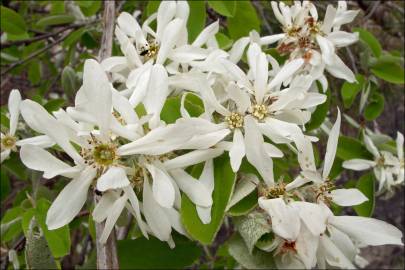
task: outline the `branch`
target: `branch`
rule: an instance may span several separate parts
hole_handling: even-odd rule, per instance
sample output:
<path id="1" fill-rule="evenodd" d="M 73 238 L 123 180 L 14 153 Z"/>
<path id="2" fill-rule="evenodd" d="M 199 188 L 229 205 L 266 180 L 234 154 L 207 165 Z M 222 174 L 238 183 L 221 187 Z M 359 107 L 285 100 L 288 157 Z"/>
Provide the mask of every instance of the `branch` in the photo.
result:
<path id="1" fill-rule="evenodd" d="M 101 235 L 104 229 L 104 222 L 100 223 L 96 223 L 96 237 L 97 259 L 97 269 L 119 269 L 117 254 L 116 240 L 115 229 L 113 229 L 106 243 L 102 244 L 100 240 Z M 112 48 L 113 35 L 115 14 L 115 0 L 111 1 L 104 1 L 103 28 L 103 35 L 101 41 L 101 46 L 98 57 L 99 61 L 111 56 Z M 96 204 L 98 200 L 98 197 L 95 193 L 94 198 Z"/>

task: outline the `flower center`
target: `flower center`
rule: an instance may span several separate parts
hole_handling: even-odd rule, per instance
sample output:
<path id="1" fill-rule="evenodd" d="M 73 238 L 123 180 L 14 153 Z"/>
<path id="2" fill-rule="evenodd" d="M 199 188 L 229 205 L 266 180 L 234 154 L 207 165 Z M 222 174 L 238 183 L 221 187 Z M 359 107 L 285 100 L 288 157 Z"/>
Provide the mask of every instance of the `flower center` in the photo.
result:
<path id="1" fill-rule="evenodd" d="M 316 194 L 316 198 L 315 198 L 317 202 L 319 201 L 323 201 L 324 203 L 329 204 L 332 202 L 332 197 L 330 196 L 331 192 L 335 187 L 334 183 L 333 183 L 330 181 L 325 181 L 325 182 L 318 186 L 318 188 Z"/>
<path id="2" fill-rule="evenodd" d="M 253 104 L 251 111 L 252 111 L 252 115 L 259 120 L 265 119 L 264 118 L 267 114 L 268 113 L 266 105 L 262 104 L 255 104 L 254 106 Z"/>
<path id="3" fill-rule="evenodd" d="M 148 40 L 148 46 L 144 47 L 146 46 L 141 47 L 141 50 L 140 55 L 144 57 L 145 62 L 151 59 L 156 59 L 159 50 L 159 46 L 158 43 L 154 40 Z"/>
<path id="4" fill-rule="evenodd" d="M 285 184 L 284 182 L 280 182 L 275 185 L 270 187 L 260 186 L 259 187 L 259 196 L 263 196 L 269 199 L 278 198 L 281 196 L 285 195 L 286 191 Z"/>
<path id="5" fill-rule="evenodd" d="M 234 112 L 233 111 L 230 115 L 225 117 L 225 121 L 226 121 L 230 129 L 240 128 L 243 127 L 244 119 L 242 115 L 238 113 Z"/>
<path id="6" fill-rule="evenodd" d="M 7 149 L 5 150 L 11 149 L 15 147 L 16 139 L 14 136 L 10 135 L 5 135 L 1 140 L 1 144 L 2 148 Z"/>
<path id="7" fill-rule="evenodd" d="M 385 160 L 383 156 L 382 156 L 375 161 L 376 162 L 378 167 L 383 167 L 385 164 Z"/>
<path id="8" fill-rule="evenodd" d="M 82 148 L 81 154 L 85 161 L 85 164 L 92 166 L 95 168 L 103 170 L 108 167 L 114 164 L 119 158 L 117 154 L 117 145 L 111 142 L 107 143 L 102 142 L 97 139 L 92 135 L 92 139 L 88 141 L 91 147 L 87 148 Z"/>

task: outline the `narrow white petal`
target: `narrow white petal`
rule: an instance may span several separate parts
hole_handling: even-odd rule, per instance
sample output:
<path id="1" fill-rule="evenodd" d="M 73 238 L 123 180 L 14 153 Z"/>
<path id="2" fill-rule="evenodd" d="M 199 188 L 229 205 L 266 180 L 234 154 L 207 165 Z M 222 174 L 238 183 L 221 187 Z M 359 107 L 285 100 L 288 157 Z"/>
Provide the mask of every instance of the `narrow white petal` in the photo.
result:
<path id="1" fill-rule="evenodd" d="M 141 216 L 138 198 L 137 197 L 134 191 L 131 186 L 127 186 L 123 188 L 123 189 L 129 200 L 134 211 L 135 215 L 134 215 L 137 222 L 138 227 L 142 230 L 141 231 L 146 238 L 148 238 L 147 230 L 146 226 L 143 221 Z"/>
<path id="2" fill-rule="evenodd" d="M 374 157 L 380 157 L 380 154 L 377 148 L 373 142 L 370 137 L 365 134 L 364 135 L 364 142 L 366 147 L 369 152 L 373 154 Z"/>
<path id="3" fill-rule="evenodd" d="M 132 37 L 135 37 L 137 31 L 141 31 L 141 29 L 138 23 L 134 17 L 130 14 L 126 12 L 121 12 L 117 19 L 117 23 L 118 25 L 125 33 L 126 34 Z"/>
<path id="4" fill-rule="evenodd" d="M 73 219 L 79 212 L 85 203 L 86 202 L 88 190 L 96 174 L 96 170 L 89 168 L 81 173 L 78 177 L 74 179 L 67 185 L 64 188 L 59 194 L 54 201 L 48 211 L 46 219 L 46 223 L 49 230 L 57 229 L 67 224 L 73 220 Z"/>
<path id="5" fill-rule="evenodd" d="M 248 174 L 241 178 L 242 179 L 237 182 L 235 189 L 231 198 L 228 204 L 227 203 L 226 211 L 236 204 L 248 195 L 252 193 L 256 188 L 259 183 L 259 180 L 256 175 L 252 174 Z"/>
<path id="6" fill-rule="evenodd" d="M 357 33 L 351 33 L 343 31 L 334 31 L 329 34 L 328 33 L 327 39 L 331 41 L 336 47 L 343 47 L 348 46 L 358 41 L 359 37 L 359 34 Z"/>
<path id="7" fill-rule="evenodd" d="M 1 152 L 0 160 L 0 164 L 1 163 L 8 158 L 11 152 L 12 151 L 8 149 Z"/>
<path id="8" fill-rule="evenodd" d="M 144 181 L 143 192 L 143 211 L 146 221 L 153 233 L 159 240 L 164 241 L 168 241 L 170 237 L 171 233 L 171 225 L 170 221 L 167 217 L 160 205 L 156 202 L 148 181 Z"/>
<path id="9" fill-rule="evenodd" d="M 118 198 L 118 194 L 114 192 L 105 192 L 100 199 L 94 209 L 92 213 L 92 216 L 95 222 L 101 222 L 105 220 L 110 212 L 112 207 L 114 203 Z"/>
<path id="10" fill-rule="evenodd" d="M 20 156 L 21 160 L 24 164 L 26 166 L 31 169 L 39 171 L 43 171 L 44 173 L 43 177 L 48 179 L 60 174 L 64 172 L 72 167 L 55 157 L 47 151 L 37 146 L 31 145 L 23 145 L 20 150 Z"/>
<path id="11" fill-rule="evenodd" d="M 376 166 L 376 163 L 373 161 L 362 159 L 352 159 L 350 160 L 344 161 L 342 165 L 343 167 L 344 168 L 358 171 L 365 170 L 372 168 L 372 167 Z"/>
<path id="12" fill-rule="evenodd" d="M 340 132 L 340 128 L 341 120 L 340 110 L 338 108 L 338 113 L 336 121 L 331 130 L 329 134 L 325 156 L 324 161 L 324 165 L 322 177 L 325 179 L 328 177 L 334 161 L 337 149 L 338 141 Z"/>
<path id="13" fill-rule="evenodd" d="M 335 53 L 333 62 L 329 65 L 326 65 L 326 70 L 332 75 L 337 78 L 343 79 L 351 83 L 356 82 L 356 81 L 355 77 L 353 73 L 339 57 L 338 57 Z"/>
<path id="14" fill-rule="evenodd" d="M 231 82 L 227 87 L 227 91 L 229 96 L 237 105 L 238 110 L 240 113 L 244 113 L 247 111 L 251 104 L 250 98 L 248 94 L 237 86 L 236 84 Z"/>
<path id="15" fill-rule="evenodd" d="M 326 38 L 320 35 L 316 35 L 316 39 L 320 48 L 322 53 L 322 57 L 326 64 L 330 65 L 334 60 L 335 50 L 333 43 Z"/>
<path id="16" fill-rule="evenodd" d="M 162 34 L 162 38 L 160 48 L 157 56 L 156 63 L 159 64 L 164 64 L 165 61 L 170 52 L 175 44 L 183 26 L 183 20 L 182 20 L 178 18 L 173 20 L 169 23 L 167 25 L 164 32 Z"/>
<path id="17" fill-rule="evenodd" d="M 128 179 L 124 168 L 114 166 L 114 167 L 109 168 L 105 173 L 100 176 L 97 181 L 97 190 L 101 191 L 101 192 L 105 191 L 109 189 L 115 189 L 122 188 L 129 185 L 130 183 Z"/>
<path id="18" fill-rule="evenodd" d="M 197 150 L 193 151 L 170 160 L 164 162 L 164 167 L 168 170 L 174 169 L 177 168 L 184 168 L 188 166 L 197 164 L 204 161 L 214 158 L 221 155 L 223 152 L 223 150 L 214 148 L 215 149 Z"/>
<path id="19" fill-rule="evenodd" d="M 179 187 L 190 199 L 194 204 L 204 207 L 210 207 L 212 204 L 212 200 L 211 195 L 207 188 L 199 181 L 191 176 L 182 169 L 175 169 L 170 171 L 170 173 L 175 181 Z"/>
<path id="20" fill-rule="evenodd" d="M 101 235 L 100 240 L 101 243 L 105 243 L 107 240 L 117 221 L 121 213 L 124 208 L 128 198 L 127 197 L 126 195 L 123 195 L 115 201 L 108 214 L 106 221 L 104 225 L 104 229 Z"/>
<path id="21" fill-rule="evenodd" d="M 13 135 L 15 132 L 17 127 L 19 115 L 20 105 L 21 101 L 21 97 L 20 93 L 17 89 L 13 89 L 10 93 L 8 103 L 8 108 L 10 115 L 10 126 L 9 133 Z"/>
<path id="22" fill-rule="evenodd" d="M 236 173 L 238 171 L 243 158 L 245 155 L 245 144 L 242 132 L 241 133 L 240 129 L 235 129 L 234 132 L 233 141 L 232 146 L 229 152 L 232 170 Z"/>
<path id="23" fill-rule="evenodd" d="M 397 151 L 397 155 L 399 159 L 403 159 L 404 158 L 403 149 L 404 141 L 404 137 L 398 130 L 397 134 L 396 143 Z"/>
<path id="24" fill-rule="evenodd" d="M 169 176 L 167 173 L 153 165 L 147 165 L 147 168 L 151 175 L 153 180 L 152 188 L 153 190 L 153 195 L 156 201 L 162 206 L 167 208 L 171 208 L 173 206 L 175 198 L 175 191 Z"/>
<path id="25" fill-rule="evenodd" d="M 215 22 L 207 26 L 197 37 L 192 44 L 192 46 L 199 47 L 200 47 L 207 42 L 209 38 L 213 37 L 218 32 L 219 28 L 219 21 L 215 21 Z"/>
<path id="26" fill-rule="evenodd" d="M 323 252 L 326 260 L 329 265 L 345 269 L 356 269 L 356 268 L 340 249 L 332 242 L 328 236 L 324 235 L 320 237 L 320 244 L 321 244 L 320 248 Z"/>
<path id="27" fill-rule="evenodd" d="M 356 188 L 353 188 L 349 189 L 340 189 L 332 190 L 331 193 L 332 201 L 338 205 L 343 206 L 349 206 L 358 205 L 366 201 L 368 201 L 368 198 L 360 191 Z"/>
<path id="28" fill-rule="evenodd" d="M 27 144 L 37 146 L 43 148 L 45 148 L 52 147 L 55 143 L 49 136 L 45 135 L 39 135 L 41 136 L 37 136 L 20 140 L 16 142 L 16 145 L 19 146 L 25 145 Z"/>
<path id="29" fill-rule="evenodd" d="M 291 61 L 284 65 L 270 83 L 268 87 L 269 89 L 273 89 L 275 86 L 279 85 L 291 76 L 304 64 L 304 60 L 300 58 Z"/>
<path id="30" fill-rule="evenodd" d="M 375 246 L 378 245 L 384 245 L 389 244 L 402 245 L 402 232 L 394 226 L 382 221 L 376 219 L 363 217 L 353 216 L 335 216 L 329 219 L 329 223 L 348 235 L 355 240 L 362 244 Z"/>
<path id="31" fill-rule="evenodd" d="M 271 218 L 273 232 L 284 239 L 292 241 L 296 240 L 300 230 L 300 223 L 298 211 L 292 206 L 286 204 L 282 198 L 272 199 L 265 199 L 261 197 L 258 201 L 260 207 L 268 212 Z"/>
<path id="32" fill-rule="evenodd" d="M 264 53 L 260 53 L 257 55 L 256 64 L 256 71 L 254 85 L 256 102 L 260 103 L 259 104 L 263 102 L 264 95 L 266 94 L 266 90 L 268 78 L 268 63 L 266 57 Z"/>
<path id="33" fill-rule="evenodd" d="M 258 171 L 268 185 L 274 183 L 273 166 L 272 160 L 266 152 L 264 148 L 264 142 L 262 134 L 260 133 L 257 125 L 252 117 L 246 116 L 244 125 L 245 137 L 246 156 L 248 160 Z"/>
<path id="34" fill-rule="evenodd" d="M 314 236 L 318 236 L 324 233 L 326 229 L 326 221 L 327 217 L 324 213 L 322 209 L 318 204 L 303 202 L 294 201 L 290 204 L 298 210 L 299 215 L 301 219 L 305 224 L 308 229 Z"/>

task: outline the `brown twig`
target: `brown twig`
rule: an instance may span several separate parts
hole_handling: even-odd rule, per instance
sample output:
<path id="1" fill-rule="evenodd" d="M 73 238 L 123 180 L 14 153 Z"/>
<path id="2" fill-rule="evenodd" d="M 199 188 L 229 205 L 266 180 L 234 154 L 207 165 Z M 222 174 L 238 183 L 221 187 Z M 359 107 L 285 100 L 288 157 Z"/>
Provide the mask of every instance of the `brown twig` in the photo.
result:
<path id="1" fill-rule="evenodd" d="M 113 229 L 105 244 L 100 243 L 100 239 L 101 235 L 104 229 L 104 222 L 100 223 L 96 223 L 96 238 L 97 260 L 97 269 L 119 269 L 117 254 L 116 240 L 115 229 Z M 100 61 L 110 56 L 112 51 L 113 33 L 114 28 L 115 10 L 115 1 L 104 1 L 103 28 L 103 34 L 101 42 L 101 46 L 98 57 Z M 97 203 L 98 197 L 95 193 L 94 198 L 94 202 Z"/>

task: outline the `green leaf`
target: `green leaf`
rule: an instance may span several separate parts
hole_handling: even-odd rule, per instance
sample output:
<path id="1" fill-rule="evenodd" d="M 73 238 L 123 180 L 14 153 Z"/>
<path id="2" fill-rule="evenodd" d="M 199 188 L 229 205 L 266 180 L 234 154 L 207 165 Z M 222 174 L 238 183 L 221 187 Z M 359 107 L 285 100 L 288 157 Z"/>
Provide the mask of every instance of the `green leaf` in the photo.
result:
<path id="1" fill-rule="evenodd" d="M 384 96 L 376 92 L 374 92 L 372 96 L 369 100 L 369 104 L 365 107 L 364 112 L 363 114 L 366 120 L 371 121 L 375 119 L 383 112 L 384 108 Z"/>
<path id="2" fill-rule="evenodd" d="M 176 245 L 172 250 L 167 243 L 160 241 L 154 237 L 150 237 L 149 240 L 143 237 L 133 240 L 124 240 L 118 241 L 118 252 L 119 264 L 121 269 L 182 269 L 191 265 L 201 256 L 201 249 L 194 243 L 184 237 L 176 237 L 174 241 Z"/>
<path id="3" fill-rule="evenodd" d="M 46 223 L 46 215 L 48 210 L 50 206 L 50 202 L 44 199 L 38 199 L 36 206 L 36 210 L 35 217 L 38 224 L 43 232 L 53 256 L 59 258 L 64 256 L 70 253 L 70 244 L 71 244 L 69 228 L 67 225 L 55 230 L 48 230 Z"/>
<path id="4" fill-rule="evenodd" d="M 244 215 L 248 213 L 257 206 L 258 197 L 257 192 L 253 192 L 234 205 L 228 210 L 228 214 L 232 216 L 239 216 Z"/>
<path id="5" fill-rule="evenodd" d="M 0 234 L 2 242 L 7 242 L 13 239 L 18 235 L 20 234 L 22 230 L 21 223 L 21 216 L 23 212 L 22 208 L 20 206 L 8 209 L 1 220 L 0 230 Z"/>
<path id="6" fill-rule="evenodd" d="M 208 5 L 215 11 L 220 14 L 227 17 L 232 17 L 235 15 L 236 9 L 236 1 L 208 1 Z"/>
<path id="7" fill-rule="evenodd" d="M 181 104 L 181 96 L 176 96 L 174 97 L 170 97 L 166 100 L 164 105 L 162 109 L 160 117 L 164 121 L 168 124 L 170 123 L 174 123 L 177 119 L 181 118 L 180 108 Z M 186 97 L 184 103 L 185 109 L 189 112 L 190 116 L 194 117 L 198 117 L 200 115 L 204 112 L 202 100 L 198 96 L 189 93 Z"/>
<path id="8" fill-rule="evenodd" d="M 86 0 L 78 1 L 76 0 L 75 3 L 77 3 L 79 6 L 83 14 L 87 17 L 89 17 L 96 14 L 97 12 L 101 7 L 102 1 L 92 1 Z"/>
<path id="9" fill-rule="evenodd" d="M 53 15 L 47 16 L 39 20 L 36 24 L 39 27 L 44 27 L 48 26 L 57 25 L 67 24 L 71 23 L 75 21 L 75 17 L 71 15 L 61 14 L 57 14 L 59 15 Z"/>
<path id="10" fill-rule="evenodd" d="M 45 109 L 49 112 L 57 111 L 58 110 L 65 104 L 65 100 L 61 98 L 57 98 L 59 99 L 53 99 L 48 101 L 44 106 Z"/>
<path id="11" fill-rule="evenodd" d="M 188 3 L 190 8 L 190 12 L 187 24 L 189 42 L 192 42 L 204 28 L 206 19 L 205 1 L 189 1 Z"/>
<path id="12" fill-rule="evenodd" d="M 347 82 L 344 82 L 341 89 L 341 94 L 345 108 L 350 108 L 352 105 L 358 93 L 363 89 L 365 80 L 364 79 L 363 75 L 357 73 L 356 78 L 358 82 L 351 83 Z"/>
<path id="13" fill-rule="evenodd" d="M 344 160 L 354 159 L 355 158 L 372 159 L 372 156 L 367 150 L 361 143 L 359 140 L 350 137 L 344 136 L 340 136 L 339 138 L 337 151 L 336 156 Z"/>
<path id="14" fill-rule="evenodd" d="M 23 213 L 22 216 L 21 224 L 24 235 L 27 237 L 29 232 L 29 226 L 35 214 L 36 209 L 32 208 Z"/>
<path id="15" fill-rule="evenodd" d="M 258 212 L 254 212 L 248 215 L 234 219 L 235 225 L 237 230 L 245 242 L 250 254 L 252 254 L 253 249 L 256 243 L 263 235 L 271 232 L 271 226 L 264 215 Z"/>
<path id="16" fill-rule="evenodd" d="M 13 35 L 21 35 L 26 33 L 27 29 L 26 24 L 22 16 L 13 10 L 3 6 L 2 5 L 0 10 L 1 16 L 1 31 L 3 31 Z"/>
<path id="17" fill-rule="evenodd" d="M 237 1 L 236 4 L 237 5 L 235 15 L 234 17 L 231 17 L 227 19 L 229 33 L 231 38 L 235 40 L 245 36 L 248 36 L 250 31 L 255 30 L 259 32 L 260 30 L 260 21 L 258 17 L 255 9 L 252 5 L 250 1 Z"/>
<path id="18" fill-rule="evenodd" d="M 148 1 L 147 7 L 146 8 L 146 12 L 147 16 L 149 16 L 156 12 L 157 12 L 158 9 L 160 4 L 160 1 Z"/>
<path id="19" fill-rule="evenodd" d="M 204 244 L 210 244 L 214 239 L 222 223 L 225 213 L 225 209 L 231 197 L 234 188 L 236 176 L 231 167 L 229 159 L 227 154 L 225 154 L 220 157 L 214 159 L 214 178 L 215 187 L 213 193 L 213 203 L 211 213 L 211 223 L 207 224 L 203 224 L 199 218 L 195 206 L 186 195 L 182 195 L 181 210 L 181 214 L 182 222 L 190 236 Z"/>
<path id="20" fill-rule="evenodd" d="M 376 76 L 388 82 L 396 84 L 404 84 L 404 68 L 399 64 L 395 62 L 393 62 L 393 59 L 385 57 L 380 57 L 376 62 L 371 65 L 371 72 Z"/>
<path id="21" fill-rule="evenodd" d="M 373 34 L 366 30 L 361 28 L 353 28 L 354 32 L 358 32 L 359 34 L 359 38 L 368 45 L 373 53 L 376 57 L 380 57 L 382 50 L 381 44 L 380 44 L 378 40 Z"/>
<path id="22" fill-rule="evenodd" d="M 308 131 L 313 130 L 321 126 L 325 119 L 329 110 L 330 104 L 331 93 L 329 89 L 327 89 L 326 93 L 327 97 L 326 101 L 324 103 L 317 106 L 316 110 L 312 113 L 310 121 L 305 125 L 306 130 Z"/>
<path id="23" fill-rule="evenodd" d="M 41 79 L 41 68 L 40 61 L 33 61 L 29 64 L 28 71 L 28 78 L 33 85 L 34 83 L 34 85 L 39 83 Z"/>
<path id="24" fill-rule="evenodd" d="M 26 243 L 25 256 L 26 262 L 28 269 L 58 269 L 55 260 L 52 255 L 49 248 L 48 244 L 45 238 L 39 231 L 35 230 L 35 220 L 31 220 L 28 231 L 26 239 Z"/>
<path id="25" fill-rule="evenodd" d="M 368 199 L 369 200 L 359 205 L 353 206 L 354 209 L 359 216 L 370 217 L 372 216 L 374 210 L 375 202 L 375 182 L 374 184 L 375 179 L 373 173 L 369 173 L 364 175 L 357 181 L 356 188 L 360 190 Z"/>
<path id="26" fill-rule="evenodd" d="M 74 70 L 70 66 L 66 66 L 63 70 L 62 72 L 61 79 L 61 84 L 64 91 L 68 96 L 73 96 L 73 95 L 76 91 L 78 87 L 78 84 L 76 74 Z"/>
<path id="27" fill-rule="evenodd" d="M 82 27 L 70 33 L 63 42 L 63 47 L 67 47 L 71 46 L 79 41 L 79 40 L 86 31 L 87 33 L 87 29 L 84 27 Z"/>
<path id="28" fill-rule="evenodd" d="M 19 155 L 14 152 L 12 152 L 8 159 L 4 161 L 1 165 L 3 170 L 4 169 L 5 169 L 17 177 L 18 180 L 27 180 L 28 176 L 27 170 L 26 168 L 21 161 L 18 156 Z"/>
<path id="29" fill-rule="evenodd" d="M 253 250 L 252 254 L 250 254 L 248 249 L 243 240 L 239 234 L 235 234 L 229 241 L 229 253 L 243 268 L 250 269 L 275 269 L 276 267 L 274 263 L 272 254 L 256 249 Z"/>

